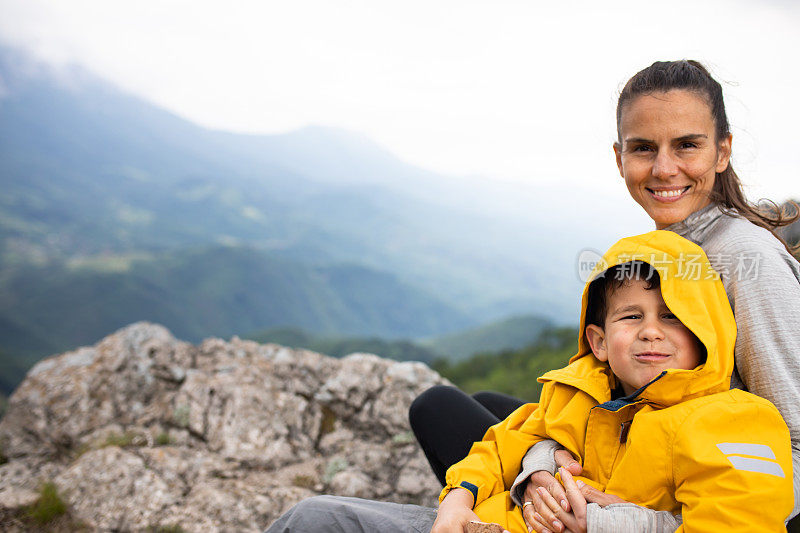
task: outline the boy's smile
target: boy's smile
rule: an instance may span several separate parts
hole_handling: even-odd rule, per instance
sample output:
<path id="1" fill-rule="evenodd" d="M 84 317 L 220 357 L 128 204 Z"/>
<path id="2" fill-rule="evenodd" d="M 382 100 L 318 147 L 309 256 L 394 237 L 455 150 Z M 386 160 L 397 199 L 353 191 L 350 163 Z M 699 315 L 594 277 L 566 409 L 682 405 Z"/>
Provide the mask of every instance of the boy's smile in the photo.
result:
<path id="1" fill-rule="evenodd" d="M 647 289 L 648 282 L 637 279 L 632 279 L 609 291 L 605 327 L 601 328 L 593 324 L 587 326 L 586 335 L 595 355 L 599 360 L 608 362 L 611 369 L 621 383 L 626 396 L 646 384 L 667 369 L 694 369 L 702 360 L 703 348 L 695 335 L 674 316 L 665 304 L 659 289 Z"/>

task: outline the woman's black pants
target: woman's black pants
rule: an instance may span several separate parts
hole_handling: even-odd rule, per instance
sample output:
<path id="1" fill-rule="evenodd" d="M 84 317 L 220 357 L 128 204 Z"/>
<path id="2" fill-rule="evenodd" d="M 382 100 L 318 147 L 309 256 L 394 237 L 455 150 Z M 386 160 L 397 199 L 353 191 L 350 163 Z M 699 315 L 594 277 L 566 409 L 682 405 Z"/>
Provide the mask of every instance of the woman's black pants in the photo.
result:
<path id="1" fill-rule="evenodd" d="M 526 402 L 501 393 L 491 392 L 479 392 L 471 396 L 454 387 L 438 385 L 425 391 L 415 399 L 409 410 L 410 425 L 440 483 L 445 486 L 445 474 L 448 468 L 467 456 L 473 443 L 481 440 L 489 427 L 505 419 L 515 410 Z"/>

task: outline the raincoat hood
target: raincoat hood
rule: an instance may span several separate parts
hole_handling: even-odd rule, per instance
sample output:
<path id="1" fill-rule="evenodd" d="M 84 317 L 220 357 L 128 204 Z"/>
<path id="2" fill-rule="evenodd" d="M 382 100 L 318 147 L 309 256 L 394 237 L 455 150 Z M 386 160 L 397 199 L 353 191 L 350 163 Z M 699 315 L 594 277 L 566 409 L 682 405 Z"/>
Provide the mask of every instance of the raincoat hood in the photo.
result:
<path id="1" fill-rule="evenodd" d="M 733 354 L 736 337 L 736 327 L 732 311 L 723 285 L 702 249 L 690 241 L 670 231 L 658 230 L 641 235 L 622 239 L 610 248 L 594 268 L 583 290 L 578 353 L 570 359 L 570 363 L 578 363 L 578 373 L 562 369 L 549 372 L 540 378 L 540 382 L 557 381 L 582 389 L 601 403 L 609 401 L 611 392 L 619 383 L 608 365 L 595 358 L 585 335 L 590 284 L 612 267 L 632 261 L 640 261 L 650 264 L 659 274 L 661 292 L 666 305 L 677 318 L 694 333 L 706 348 L 707 356 L 706 362 L 692 370 L 674 369 L 665 371 L 648 384 L 630 395 L 665 407 L 694 398 L 728 390 L 734 366 Z"/>

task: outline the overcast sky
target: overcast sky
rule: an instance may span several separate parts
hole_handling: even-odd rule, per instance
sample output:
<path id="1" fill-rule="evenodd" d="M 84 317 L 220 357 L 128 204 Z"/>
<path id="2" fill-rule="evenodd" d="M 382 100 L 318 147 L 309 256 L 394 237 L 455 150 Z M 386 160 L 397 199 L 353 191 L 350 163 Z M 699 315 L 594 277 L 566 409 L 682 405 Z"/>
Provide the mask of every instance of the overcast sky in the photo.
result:
<path id="1" fill-rule="evenodd" d="M 104 0 L 0 0 L 0 39 L 56 64 L 77 63 L 126 89 L 206 127 L 242 132 L 278 133 L 313 124 L 339 127 L 364 133 L 410 163 L 449 174 L 474 174 L 518 182 L 520 187 L 531 188 L 558 181 L 569 185 L 564 193 L 607 194 L 630 206 L 612 158 L 615 97 L 627 78 L 656 59 L 696 58 L 706 63 L 724 86 L 734 135 L 734 162 L 752 197 L 800 197 L 800 149 L 798 145 L 800 61 L 800 7 L 794 2 L 697 1 L 633 2 L 437 1 L 248 1 L 218 2 L 171 0 L 124 2 Z"/>

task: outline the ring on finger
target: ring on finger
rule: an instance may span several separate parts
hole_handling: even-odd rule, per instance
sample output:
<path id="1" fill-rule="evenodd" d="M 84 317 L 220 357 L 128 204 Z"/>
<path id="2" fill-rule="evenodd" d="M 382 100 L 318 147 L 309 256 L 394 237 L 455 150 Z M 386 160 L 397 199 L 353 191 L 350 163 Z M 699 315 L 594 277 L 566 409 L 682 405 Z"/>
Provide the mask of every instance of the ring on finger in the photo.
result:
<path id="1" fill-rule="evenodd" d="M 531 501 L 527 501 L 523 503 L 522 509 L 524 510 L 527 506 L 532 505 L 533 505 L 533 502 Z"/>

